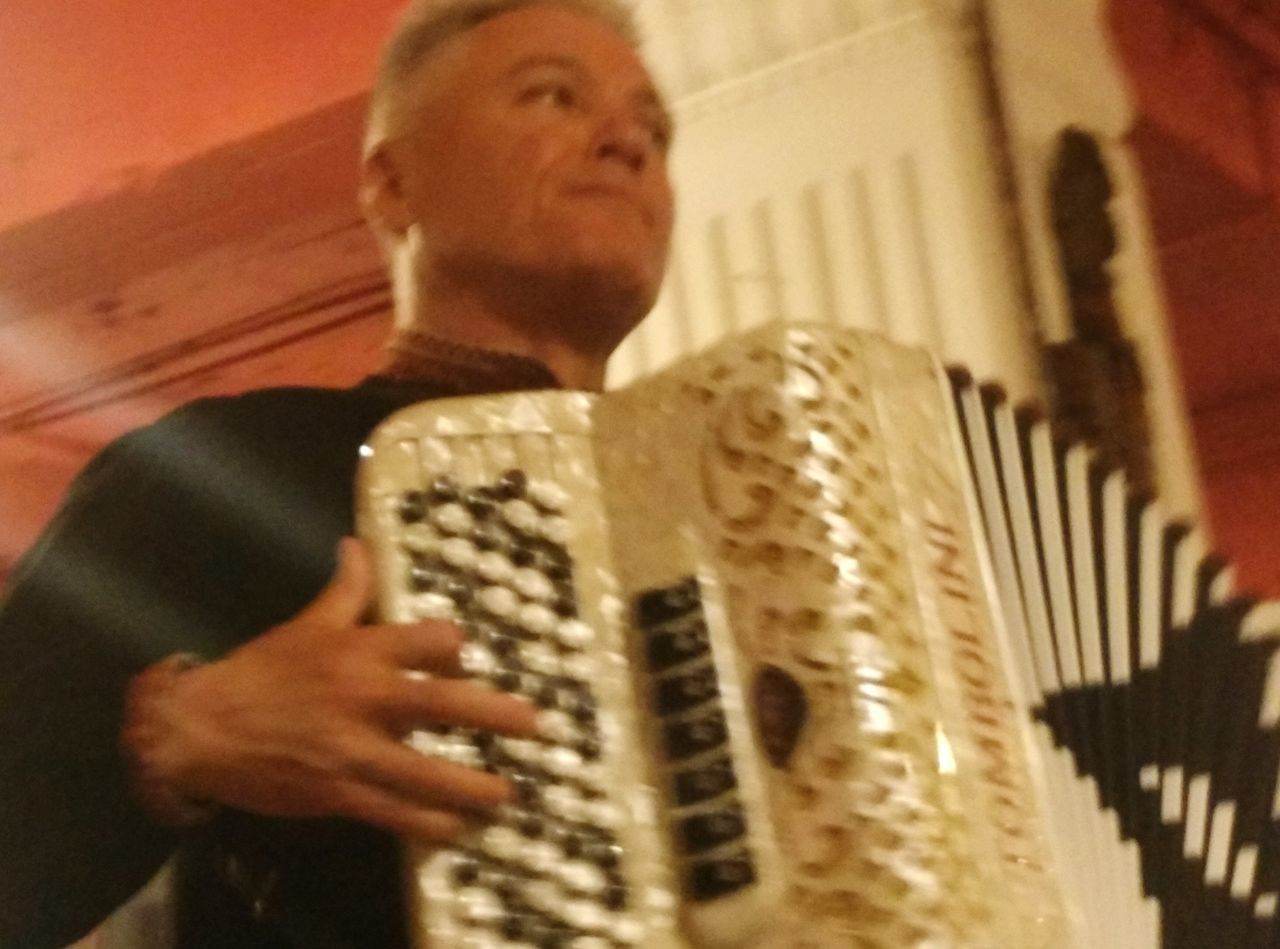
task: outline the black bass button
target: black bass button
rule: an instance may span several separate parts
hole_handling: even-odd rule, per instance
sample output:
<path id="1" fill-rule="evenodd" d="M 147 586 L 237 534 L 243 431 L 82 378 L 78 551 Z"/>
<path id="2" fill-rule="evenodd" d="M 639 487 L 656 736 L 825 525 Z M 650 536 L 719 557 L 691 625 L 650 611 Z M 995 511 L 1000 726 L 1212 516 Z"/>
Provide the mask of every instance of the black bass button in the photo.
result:
<path id="1" fill-rule="evenodd" d="M 397 506 L 397 511 L 401 521 L 406 525 L 420 523 L 425 519 L 428 505 L 426 496 L 421 491 L 409 491 L 402 495 Z"/>
<path id="2" fill-rule="evenodd" d="M 524 497 L 528 483 L 528 478 L 524 471 L 517 469 L 513 469 L 504 473 L 495 486 L 494 491 L 495 496 L 505 501 Z"/>
<path id="3" fill-rule="evenodd" d="M 427 497 L 432 504 L 442 504 L 454 502 L 460 498 L 461 490 L 457 482 L 448 476 L 443 476 L 434 480 L 430 486 Z"/>

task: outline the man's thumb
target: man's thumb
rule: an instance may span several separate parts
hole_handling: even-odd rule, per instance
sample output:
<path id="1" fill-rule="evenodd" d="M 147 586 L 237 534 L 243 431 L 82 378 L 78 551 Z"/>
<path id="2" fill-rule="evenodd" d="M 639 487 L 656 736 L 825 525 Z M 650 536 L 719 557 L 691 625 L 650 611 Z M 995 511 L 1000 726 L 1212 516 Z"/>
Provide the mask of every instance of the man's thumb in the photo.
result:
<path id="1" fill-rule="evenodd" d="M 361 620 L 370 599 L 372 582 L 372 564 L 368 550 L 359 539 L 344 536 L 337 548 L 338 563 L 333 575 L 323 590 L 296 618 L 300 620 L 343 626 L 355 625 Z"/>

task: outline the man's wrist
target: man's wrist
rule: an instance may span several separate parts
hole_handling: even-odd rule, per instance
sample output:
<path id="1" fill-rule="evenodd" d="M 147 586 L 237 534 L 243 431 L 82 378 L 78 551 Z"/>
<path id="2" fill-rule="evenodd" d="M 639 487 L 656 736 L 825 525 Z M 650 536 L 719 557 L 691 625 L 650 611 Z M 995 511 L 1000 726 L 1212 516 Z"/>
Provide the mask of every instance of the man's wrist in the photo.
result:
<path id="1" fill-rule="evenodd" d="M 165 658 L 143 670 L 131 681 L 126 694 L 121 739 L 122 749 L 129 765 L 131 786 L 135 797 L 156 820 L 173 827 L 190 827 L 206 822 L 217 812 L 217 805 L 190 797 L 177 787 L 163 764 L 165 743 L 172 733 L 173 696 L 180 678 L 203 665 L 203 659 L 192 654 L 178 653 Z"/>

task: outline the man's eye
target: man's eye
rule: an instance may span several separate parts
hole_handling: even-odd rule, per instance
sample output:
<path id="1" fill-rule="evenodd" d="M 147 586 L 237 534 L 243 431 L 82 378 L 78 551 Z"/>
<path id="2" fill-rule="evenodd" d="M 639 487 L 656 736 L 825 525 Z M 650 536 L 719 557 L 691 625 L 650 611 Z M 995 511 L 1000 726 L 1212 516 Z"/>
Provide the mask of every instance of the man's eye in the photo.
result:
<path id="1" fill-rule="evenodd" d="M 578 101 L 577 91 L 565 83 L 546 83 L 531 87 L 526 91 L 523 97 L 526 101 L 547 104 L 560 108 L 570 108 L 576 105 Z"/>

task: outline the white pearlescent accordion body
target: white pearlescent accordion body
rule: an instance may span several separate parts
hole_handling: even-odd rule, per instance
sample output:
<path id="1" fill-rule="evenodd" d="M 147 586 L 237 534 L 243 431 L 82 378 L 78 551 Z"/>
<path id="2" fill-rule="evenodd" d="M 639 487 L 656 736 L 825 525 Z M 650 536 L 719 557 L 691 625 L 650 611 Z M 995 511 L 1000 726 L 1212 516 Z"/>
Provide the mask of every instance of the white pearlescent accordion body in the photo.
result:
<path id="1" fill-rule="evenodd" d="M 1129 496 L 1122 473 L 1094 471 L 1087 448 L 1055 449 L 1048 427 L 937 365 L 926 353 L 849 329 L 780 325 L 725 343 L 652 378 L 604 395 L 543 392 L 431 402 L 396 414 L 369 438 L 359 486 L 359 530 L 374 545 L 383 618 L 454 617 L 469 632 L 465 660 L 472 674 L 527 696 L 543 709 L 543 741 L 435 731 L 410 737 L 420 749 L 510 776 L 521 803 L 456 847 L 409 852 L 414 937 L 421 947 L 919 947 L 1270 946 L 1279 884 L 1272 836 L 1280 694 L 1272 672 L 1277 620 L 1272 608 L 1229 599 L 1229 579 L 1206 558 L 1197 534 L 1166 523 L 1155 503 Z"/>

